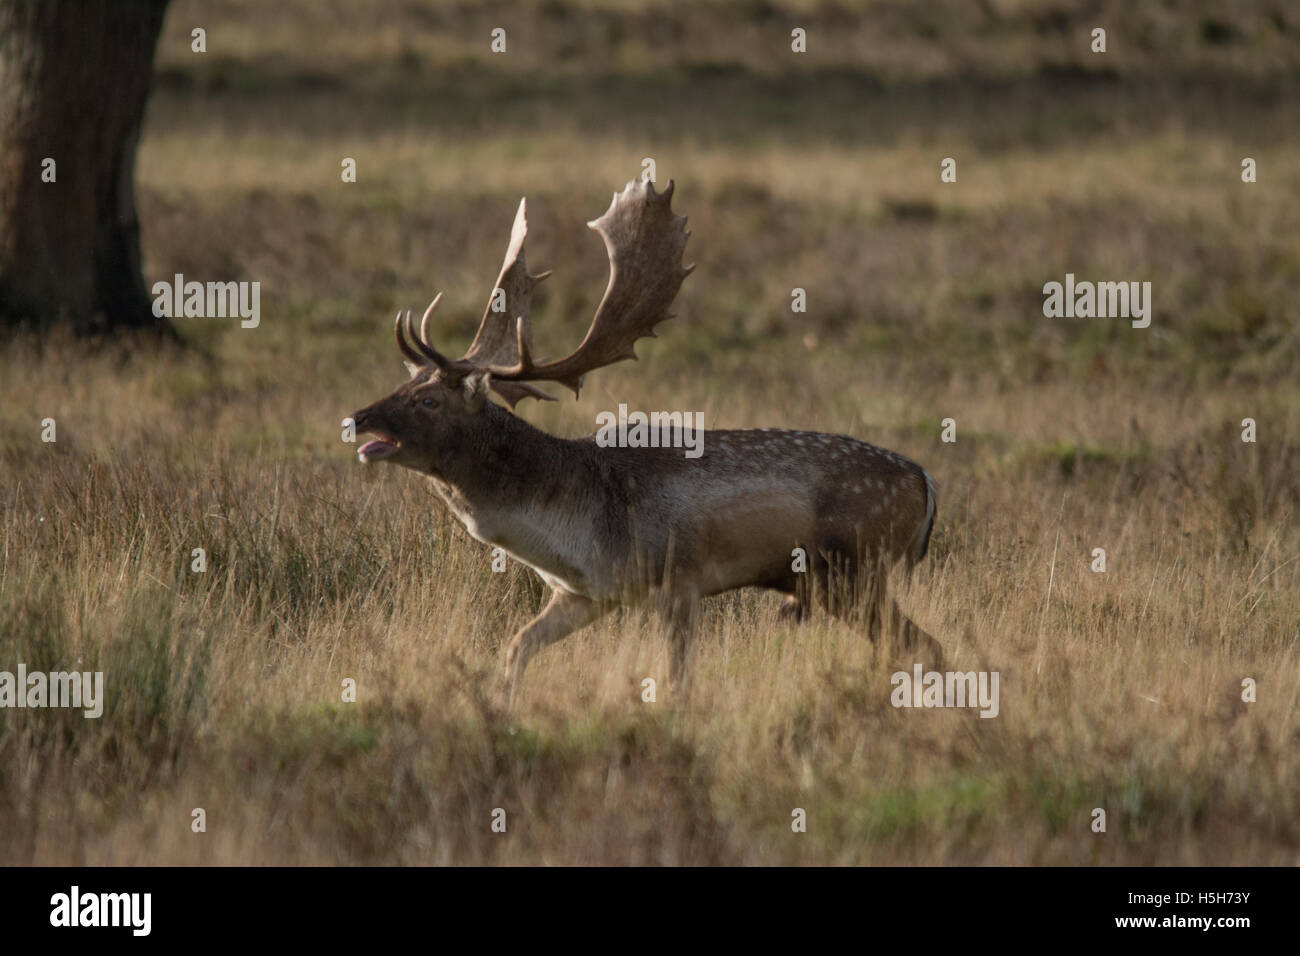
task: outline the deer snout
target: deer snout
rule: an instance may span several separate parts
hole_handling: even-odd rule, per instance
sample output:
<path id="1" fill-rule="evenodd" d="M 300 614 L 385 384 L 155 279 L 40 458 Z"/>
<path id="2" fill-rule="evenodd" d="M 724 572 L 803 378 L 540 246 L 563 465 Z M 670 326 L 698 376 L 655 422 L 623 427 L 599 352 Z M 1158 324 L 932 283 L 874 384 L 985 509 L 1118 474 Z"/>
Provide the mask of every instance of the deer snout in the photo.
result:
<path id="1" fill-rule="evenodd" d="M 361 463 L 368 463 L 392 457 L 400 450 L 401 443 L 380 426 L 371 406 L 354 413 L 352 417 L 356 433 L 371 433 L 377 436 L 375 440 L 367 442 L 356 450 Z"/>

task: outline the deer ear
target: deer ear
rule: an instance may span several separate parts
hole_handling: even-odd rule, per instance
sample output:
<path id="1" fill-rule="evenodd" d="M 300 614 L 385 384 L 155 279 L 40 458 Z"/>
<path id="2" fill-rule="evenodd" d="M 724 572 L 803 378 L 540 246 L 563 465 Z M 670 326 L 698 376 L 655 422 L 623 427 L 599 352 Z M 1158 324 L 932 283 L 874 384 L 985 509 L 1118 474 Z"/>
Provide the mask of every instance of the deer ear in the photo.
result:
<path id="1" fill-rule="evenodd" d="M 422 367 L 410 361 L 404 361 L 403 363 L 408 371 L 412 379 L 416 378 L 423 371 Z"/>
<path id="2" fill-rule="evenodd" d="M 471 373 L 464 378 L 461 384 L 463 398 L 467 411 L 471 413 L 477 413 L 482 407 L 486 399 L 490 385 L 490 373 L 484 371 Z"/>

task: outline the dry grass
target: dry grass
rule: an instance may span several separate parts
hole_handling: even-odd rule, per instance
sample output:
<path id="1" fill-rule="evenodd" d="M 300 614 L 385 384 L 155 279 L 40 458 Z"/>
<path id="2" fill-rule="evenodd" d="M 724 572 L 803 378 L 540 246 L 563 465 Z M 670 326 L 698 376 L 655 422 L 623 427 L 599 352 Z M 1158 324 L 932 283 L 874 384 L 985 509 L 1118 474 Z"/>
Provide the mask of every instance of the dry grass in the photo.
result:
<path id="1" fill-rule="evenodd" d="M 861 19 L 828 4 L 698 4 L 644 41 L 646 19 L 612 3 L 554 4 L 527 18 L 517 56 L 494 62 L 480 40 L 506 7 L 403 4 L 390 19 L 356 14 L 353 4 L 176 3 L 139 167 L 149 276 L 260 279 L 263 326 L 190 319 L 182 330 L 209 355 L 85 355 L 75 342 L 11 342 L 0 355 L 1 392 L 13 425 L 0 440 L 0 668 L 104 670 L 108 703 L 100 721 L 58 711 L 0 710 L 0 863 L 1300 863 L 1300 339 L 1300 194 L 1291 96 L 1251 96 L 1261 77 L 1293 91 L 1297 43 L 1280 5 L 1254 4 L 1215 28 L 1208 3 L 1125 22 L 1122 3 L 1105 9 L 1114 36 L 1147 35 L 1147 57 L 1117 56 L 1100 82 L 1069 77 L 1092 66 L 1066 42 L 1084 5 L 992 2 L 963 29 L 904 4 L 877 4 Z M 579 335 L 605 279 L 598 241 L 581 227 L 649 154 L 677 184 L 701 269 L 684 286 L 680 314 L 634 365 L 596 374 L 582 400 L 526 409 L 529 420 L 564 435 L 589 431 L 600 408 L 700 408 L 715 427 L 790 426 L 851 433 L 910 454 L 940 481 L 940 512 L 930 556 L 899 598 L 944 644 L 955 667 L 1001 672 L 1001 715 L 891 708 L 890 668 L 852 626 L 819 618 L 800 628 L 777 622 L 774 596 L 748 592 L 711 601 L 695 649 L 695 698 L 642 703 L 641 678 L 664 675 L 668 651 L 643 613 L 617 614 L 545 651 L 530 667 L 516 713 L 503 715 L 488 698 L 503 641 L 541 605 L 542 587 L 517 565 L 502 575 L 411 474 L 358 467 L 338 421 L 401 379 L 385 316 L 448 290 L 441 339 L 464 344 L 492 281 L 518 194 L 530 195 L 530 264 L 556 270 L 539 308 L 538 340 L 556 351 Z M 1043 319 L 1040 285 L 1067 272 L 1154 282 L 1154 325 Z M 834 24 L 825 55 L 801 76 L 754 50 L 798 15 Z M 230 43 L 198 62 L 183 50 L 191 21 Z M 657 108 L 638 124 L 621 97 L 651 76 Z M 959 157 L 959 184 L 939 186 L 938 158 Z M 1261 183 L 1238 182 L 1240 156 L 1260 157 Z M 360 183 L 338 183 L 343 155 L 359 158 Z M 809 314 L 789 313 L 792 287 L 809 289 Z M 1202 96 L 1181 93 L 1178 78 L 1199 71 Z M 1257 445 L 1239 441 L 1245 416 L 1260 423 Z M 1090 832 L 1092 808 L 1108 809 L 1108 833 Z M 38 441 L 44 417 L 58 420 L 57 444 Z M 957 419 L 957 444 L 939 441 L 939 421 Z M 808 833 L 790 832 L 792 808 L 808 810 Z M 207 549 L 208 572 L 189 572 L 193 547 Z M 1107 549 L 1108 573 L 1090 572 L 1092 548 Z M 982 82 L 974 100 L 946 95 L 974 78 Z M 494 807 L 508 811 L 508 834 L 490 832 Z M 207 810 L 207 833 L 189 832 L 193 807 Z M 1257 703 L 1240 701 L 1244 677 L 1259 682 Z M 358 682 L 358 703 L 340 701 L 346 677 Z"/>

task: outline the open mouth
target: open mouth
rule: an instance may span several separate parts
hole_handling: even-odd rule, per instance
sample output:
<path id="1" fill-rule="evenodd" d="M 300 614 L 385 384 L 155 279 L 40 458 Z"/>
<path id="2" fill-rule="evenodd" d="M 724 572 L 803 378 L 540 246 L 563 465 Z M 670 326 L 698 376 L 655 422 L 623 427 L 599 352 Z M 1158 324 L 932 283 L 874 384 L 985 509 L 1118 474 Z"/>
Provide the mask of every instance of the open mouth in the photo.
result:
<path id="1" fill-rule="evenodd" d="M 400 448 L 400 442 L 387 435 L 376 433 L 379 437 L 362 445 L 357 451 L 358 457 L 363 464 L 381 460 L 395 454 Z"/>

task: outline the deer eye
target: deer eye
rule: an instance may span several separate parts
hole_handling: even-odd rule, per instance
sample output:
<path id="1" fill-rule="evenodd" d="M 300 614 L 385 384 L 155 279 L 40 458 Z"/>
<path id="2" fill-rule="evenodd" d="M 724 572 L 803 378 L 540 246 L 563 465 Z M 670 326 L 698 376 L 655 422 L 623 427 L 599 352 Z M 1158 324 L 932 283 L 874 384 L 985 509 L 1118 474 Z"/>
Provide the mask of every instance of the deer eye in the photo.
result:
<path id="1" fill-rule="evenodd" d="M 438 404 L 437 400 L 432 397 L 426 397 L 422 399 L 421 405 L 431 408 L 436 408 Z"/>

